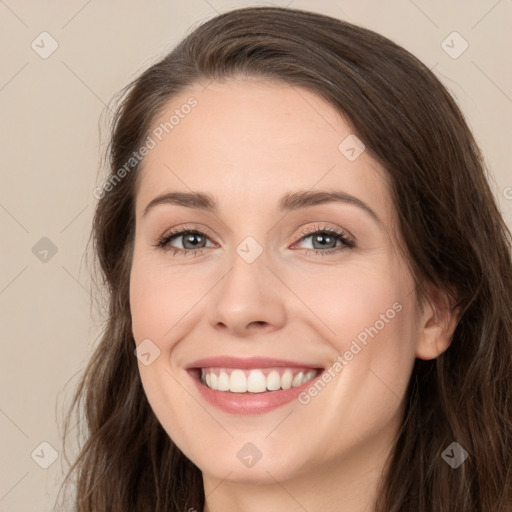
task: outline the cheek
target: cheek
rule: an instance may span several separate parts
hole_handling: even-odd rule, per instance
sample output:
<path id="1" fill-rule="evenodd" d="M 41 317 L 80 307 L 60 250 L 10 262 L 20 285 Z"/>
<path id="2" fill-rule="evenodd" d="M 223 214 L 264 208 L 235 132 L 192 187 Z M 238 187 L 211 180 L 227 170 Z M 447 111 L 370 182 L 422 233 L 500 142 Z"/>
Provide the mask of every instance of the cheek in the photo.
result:
<path id="1" fill-rule="evenodd" d="M 165 317 L 165 311 L 167 307 L 163 300 L 164 294 L 164 290 L 160 283 L 153 279 L 153 272 L 142 266 L 134 258 L 130 279 L 130 307 L 132 318 L 132 330 L 134 338 L 137 343 L 141 342 L 144 338 L 158 339 L 164 326 L 162 321 Z"/>
<path id="2" fill-rule="evenodd" d="M 392 261 L 371 261 L 337 266 L 312 268 L 305 272 L 298 273 L 292 270 L 285 278 L 296 296 L 303 302 L 304 319 L 309 318 L 333 344 L 340 351 L 348 350 L 351 340 L 358 338 L 363 341 L 377 332 L 390 331 L 389 325 L 397 327 L 404 308 L 408 308 L 414 286 L 412 279 L 400 269 L 395 269 Z"/>
<path id="3" fill-rule="evenodd" d="M 167 267 L 161 260 L 157 261 L 151 257 L 139 256 L 135 252 L 132 266 L 130 280 L 130 307 L 132 318 L 132 332 L 137 343 L 148 337 L 160 345 L 171 342 L 187 322 L 187 315 L 207 292 L 210 287 L 208 279 L 204 272 L 192 271 L 192 265 L 189 272 L 184 266 L 179 269 Z M 161 346 L 163 350 L 170 346 Z"/>

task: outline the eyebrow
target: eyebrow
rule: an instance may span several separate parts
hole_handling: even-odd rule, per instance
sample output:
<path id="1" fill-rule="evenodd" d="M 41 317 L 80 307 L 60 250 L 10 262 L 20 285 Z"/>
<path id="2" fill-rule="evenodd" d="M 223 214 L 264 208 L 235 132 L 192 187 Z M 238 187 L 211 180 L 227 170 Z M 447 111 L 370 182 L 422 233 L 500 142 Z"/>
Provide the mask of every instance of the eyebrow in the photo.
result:
<path id="1" fill-rule="evenodd" d="M 299 191 L 285 194 L 279 201 L 278 205 L 280 212 L 288 212 L 308 207 L 325 204 L 339 202 L 356 206 L 363 210 L 373 218 L 377 223 L 382 225 L 382 222 L 372 208 L 358 198 L 342 191 Z M 201 192 L 171 192 L 158 196 L 151 200 L 144 210 L 141 216 L 145 216 L 150 210 L 158 205 L 168 204 L 214 212 L 218 212 L 218 202 L 212 195 Z"/>

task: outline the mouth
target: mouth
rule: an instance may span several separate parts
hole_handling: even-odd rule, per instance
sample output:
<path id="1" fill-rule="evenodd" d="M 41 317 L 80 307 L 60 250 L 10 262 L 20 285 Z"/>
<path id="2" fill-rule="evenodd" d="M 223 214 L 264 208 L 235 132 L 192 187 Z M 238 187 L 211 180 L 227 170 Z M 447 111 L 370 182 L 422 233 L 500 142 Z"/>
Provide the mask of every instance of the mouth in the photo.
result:
<path id="1" fill-rule="evenodd" d="M 235 368 L 204 368 L 199 368 L 193 369 L 195 377 L 204 385 L 213 390 L 234 393 L 262 393 L 296 388 L 314 379 L 323 369 L 315 368 L 280 367 L 268 368 L 247 369 Z"/>
<path id="2" fill-rule="evenodd" d="M 200 394 L 206 402 L 232 414 L 257 414 L 267 412 L 292 401 L 312 383 L 326 369 L 321 366 L 267 358 L 254 358 L 246 359 L 227 357 L 216 357 L 197 361 L 186 368 L 187 372 L 193 380 Z"/>

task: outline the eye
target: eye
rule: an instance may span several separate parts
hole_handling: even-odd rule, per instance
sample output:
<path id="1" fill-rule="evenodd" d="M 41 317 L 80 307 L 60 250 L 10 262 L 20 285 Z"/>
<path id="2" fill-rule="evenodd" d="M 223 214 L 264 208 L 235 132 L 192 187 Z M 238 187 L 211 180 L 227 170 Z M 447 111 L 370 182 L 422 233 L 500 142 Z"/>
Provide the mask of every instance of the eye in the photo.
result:
<path id="1" fill-rule="evenodd" d="M 314 255 L 318 255 L 322 256 L 332 254 L 348 248 L 355 248 L 355 242 L 353 238 L 343 231 L 331 227 L 321 226 L 316 226 L 301 233 L 301 241 L 311 239 L 312 249 L 306 248 L 306 254 L 312 251 Z"/>
<path id="2" fill-rule="evenodd" d="M 170 232 L 156 242 L 156 246 L 163 249 L 171 251 L 174 254 L 189 254 L 194 255 L 202 251 L 206 247 L 205 243 L 208 238 L 204 233 L 194 228 L 184 228 Z M 181 240 L 182 247 L 174 247 L 171 243 L 174 239 Z"/>

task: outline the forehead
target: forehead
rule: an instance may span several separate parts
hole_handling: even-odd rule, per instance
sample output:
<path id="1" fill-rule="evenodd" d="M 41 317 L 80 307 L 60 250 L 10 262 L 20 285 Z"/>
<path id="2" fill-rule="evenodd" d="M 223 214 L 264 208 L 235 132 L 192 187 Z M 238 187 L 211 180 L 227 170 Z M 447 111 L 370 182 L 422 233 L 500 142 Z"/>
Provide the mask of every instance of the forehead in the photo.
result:
<path id="1" fill-rule="evenodd" d="M 137 195 L 137 209 L 139 213 L 150 200 L 157 195 L 173 190 L 209 192 L 218 197 L 221 209 L 224 205 L 236 211 L 262 208 L 266 205 L 276 205 L 284 193 L 297 190 L 341 190 L 368 203 L 384 217 L 392 207 L 384 169 L 364 150 L 355 160 L 347 158 L 347 146 L 354 146 L 353 130 L 348 121 L 326 101 L 307 89 L 287 84 L 252 79 L 209 83 L 207 86 L 196 84 L 173 98 L 162 113 L 154 120 L 150 134 L 155 146 L 143 160 Z"/>

